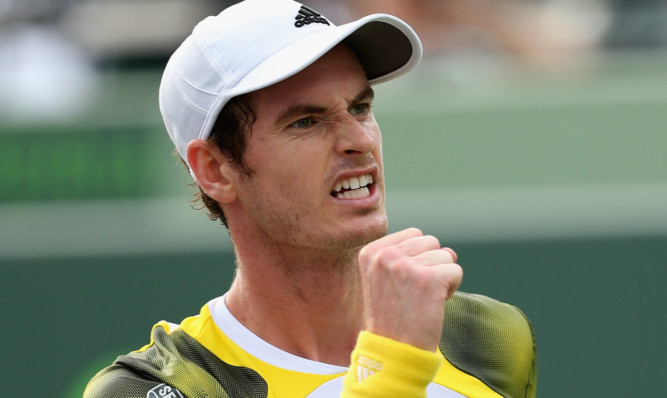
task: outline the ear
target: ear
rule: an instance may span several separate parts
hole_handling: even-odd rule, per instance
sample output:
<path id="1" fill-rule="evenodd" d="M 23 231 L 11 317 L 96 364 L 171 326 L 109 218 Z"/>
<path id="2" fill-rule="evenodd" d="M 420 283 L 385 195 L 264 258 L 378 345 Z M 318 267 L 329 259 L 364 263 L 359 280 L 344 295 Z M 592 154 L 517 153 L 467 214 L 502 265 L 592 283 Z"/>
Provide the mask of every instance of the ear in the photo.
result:
<path id="1" fill-rule="evenodd" d="M 230 174 L 232 171 L 230 160 L 224 156 L 216 145 L 205 140 L 197 139 L 189 143 L 187 149 L 187 156 L 190 167 L 199 185 L 206 194 L 217 201 L 223 203 L 228 203 L 233 202 L 236 198 L 236 191 L 233 179 Z"/>

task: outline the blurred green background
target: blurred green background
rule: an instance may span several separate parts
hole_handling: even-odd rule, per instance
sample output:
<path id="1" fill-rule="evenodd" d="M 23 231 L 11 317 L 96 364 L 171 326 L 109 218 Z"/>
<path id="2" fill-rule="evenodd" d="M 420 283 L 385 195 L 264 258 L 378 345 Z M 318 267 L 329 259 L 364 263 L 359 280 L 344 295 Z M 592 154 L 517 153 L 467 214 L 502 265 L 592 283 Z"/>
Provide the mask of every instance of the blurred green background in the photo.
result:
<path id="1" fill-rule="evenodd" d="M 579 65 L 555 72 L 496 57 L 465 64 L 428 56 L 419 68 L 402 79 L 376 87 L 375 113 L 383 131 L 391 231 L 415 225 L 457 251 L 466 275 L 461 290 L 485 294 L 518 305 L 531 318 L 537 335 L 539 364 L 538 389 L 539 397 L 656 397 L 665 394 L 667 243 L 667 50 L 627 48 L 597 53 Z M 157 91 L 163 58 L 102 65 L 96 68 L 95 92 L 82 109 L 65 117 L 15 117 L 6 110 L 0 114 L 0 290 L 2 296 L 3 386 L 6 395 L 79 397 L 88 379 L 117 356 L 147 343 L 151 326 L 161 319 L 176 322 L 197 312 L 206 301 L 225 292 L 232 280 L 234 261 L 226 230 L 190 208 L 189 176 L 175 160 L 157 109 Z M 55 95 L 50 101 L 66 101 Z"/>

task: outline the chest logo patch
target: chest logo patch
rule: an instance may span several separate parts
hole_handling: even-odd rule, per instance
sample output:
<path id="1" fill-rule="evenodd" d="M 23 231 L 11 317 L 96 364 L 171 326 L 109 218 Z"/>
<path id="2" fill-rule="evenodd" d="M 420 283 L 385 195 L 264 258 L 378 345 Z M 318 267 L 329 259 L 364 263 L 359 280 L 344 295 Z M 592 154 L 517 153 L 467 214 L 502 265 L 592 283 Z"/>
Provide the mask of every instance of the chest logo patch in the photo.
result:
<path id="1" fill-rule="evenodd" d="M 164 383 L 163 383 L 151 389 L 147 394 L 145 398 L 184 398 L 180 391 Z"/>

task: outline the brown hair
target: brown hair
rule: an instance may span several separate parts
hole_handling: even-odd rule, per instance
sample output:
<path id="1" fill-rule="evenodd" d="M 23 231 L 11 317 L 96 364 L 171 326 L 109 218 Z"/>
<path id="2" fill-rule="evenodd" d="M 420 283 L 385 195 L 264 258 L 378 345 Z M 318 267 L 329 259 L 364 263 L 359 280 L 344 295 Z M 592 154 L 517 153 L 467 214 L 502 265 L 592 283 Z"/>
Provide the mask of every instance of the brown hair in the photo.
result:
<path id="1" fill-rule="evenodd" d="M 250 94 L 246 94 L 230 99 L 220 112 L 207 141 L 215 143 L 225 156 L 244 173 L 251 174 L 249 170 L 244 163 L 244 155 L 251 127 L 255 120 L 255 116 L 250 106 Z M 210 220 L 218 220 L 227 227 L 227 220 L 219 203 L 204 192 L 196 181 L 189 184 L 195 190 L 194 197 L 191 201 L 193 208 L 200 210 L 206 208 Z"/>

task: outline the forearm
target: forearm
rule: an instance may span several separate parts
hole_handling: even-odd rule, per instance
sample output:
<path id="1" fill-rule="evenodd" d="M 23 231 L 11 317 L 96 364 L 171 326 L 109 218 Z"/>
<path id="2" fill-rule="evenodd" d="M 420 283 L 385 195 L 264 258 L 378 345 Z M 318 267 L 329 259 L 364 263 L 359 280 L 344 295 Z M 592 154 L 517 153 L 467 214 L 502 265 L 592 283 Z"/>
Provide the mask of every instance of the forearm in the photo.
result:
<path id="1" fill-rule="evenodd" d="M 424 350 L 365 331 L 360 334 L 356 347 L 352 354 L 351 365 L 344 381 L 344 388 L 340 398 L 384 398 L 389 397 L 416 398 L 426 398 L 426 388 L 433 380 L 443 359 L 439 353 Z"/>

